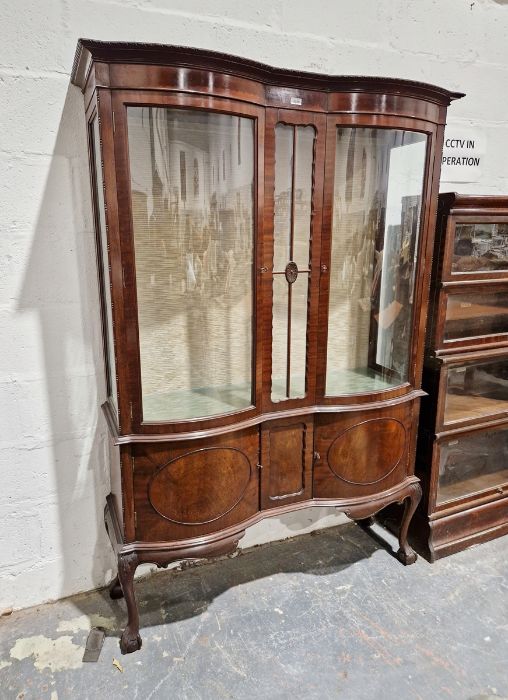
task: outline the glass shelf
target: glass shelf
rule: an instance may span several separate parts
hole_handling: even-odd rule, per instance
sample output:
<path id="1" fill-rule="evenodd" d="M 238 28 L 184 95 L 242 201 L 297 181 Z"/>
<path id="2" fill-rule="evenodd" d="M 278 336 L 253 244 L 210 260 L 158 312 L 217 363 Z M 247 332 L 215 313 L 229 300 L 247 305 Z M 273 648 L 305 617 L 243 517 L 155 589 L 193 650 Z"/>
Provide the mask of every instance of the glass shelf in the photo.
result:
<path id="1" fill-rule="evenodd" d="M 387 376 L 373 369 L 367 368 L 354 369 L 334 370 L 328 373 L 327 378 L 327 393 L 331 395 L 338 396 L 344 394 L 353 394 L 382 391 L 397 387 L 404 383 L 402 379 L 398 376 Z"/>
<path id="2" fill-rule="evenodd" d="M 205 416 L 225 414 L 245 409 L 251 404 L 251 388 L 250 383 L 236 385 L 205 387 L 177 391 L 156 393 L 145 395 L 144 400 L 145 413 L 150 416 L 150 421 L 182 420 L 182 415 L 187 419 L 199 418 Z"/>

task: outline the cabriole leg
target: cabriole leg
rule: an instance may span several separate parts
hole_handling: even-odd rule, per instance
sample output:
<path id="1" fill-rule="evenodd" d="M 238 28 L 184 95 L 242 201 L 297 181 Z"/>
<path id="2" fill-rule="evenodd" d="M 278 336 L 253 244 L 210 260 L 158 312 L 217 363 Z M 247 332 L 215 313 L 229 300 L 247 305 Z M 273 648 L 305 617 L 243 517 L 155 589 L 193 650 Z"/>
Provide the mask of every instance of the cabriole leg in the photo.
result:
<path id="1" fill-rule="evenodd" d="M 422 495 L 421 486 L 417 483 L 411 485 L 409 493 L 405 500 L 404 511 L 402 518 L 399 534 L 399 549 L 397 555 L 398 559 L 405 565 L 413 564 L 416 560 L 417 556 L 413 549 L 409 545 L 407 541 L 409 525 L 418 505 Z"/>
<path id="2" fill-rule="evenodd" d="M 142 642 L 139 632 L 139 615 L 134 590 L 134 575 L 138 564 L 138 560 L 136 554 L 132 553 L 125 555 L 119 555 L 118 562 L 118 578 L 121 585 L 127 608 L 128 618 L 128 622 L 126 627 L 122 634 L 120 642 L 120 647 L 123 654 L 131 653 L 141 648 Z"/>

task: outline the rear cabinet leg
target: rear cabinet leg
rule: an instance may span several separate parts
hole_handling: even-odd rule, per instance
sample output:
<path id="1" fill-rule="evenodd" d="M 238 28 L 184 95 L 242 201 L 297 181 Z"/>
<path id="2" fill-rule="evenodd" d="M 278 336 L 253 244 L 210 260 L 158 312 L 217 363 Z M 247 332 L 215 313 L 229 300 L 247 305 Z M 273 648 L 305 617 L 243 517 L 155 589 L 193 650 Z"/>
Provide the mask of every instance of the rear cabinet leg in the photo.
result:
<path id="1" fill-rule="evenodd" d="M 126 603 L 128 616 L 128 620 L 127 625 L 121 636 L 120 647 L 123 654 L 131 653 L 141 648 L 142 642 L 139 632 L 139 614 L 134 591 L 134 576 L 138 563 L 138 559 L 136 553 L 124 554 L 120 554 L 118 560 L 118 577 Z"/>
<path id="2" fill-rule="evenodd" d="M 415 483 L 411 485 L 409 493 L 405 500 L 404 512 L 402 518 L 399 534 L 399 549 L 397 555 L 398 559 L 405 565 L 413 564 L 417 558 L 416 554 L 409 544 L 407 539 L 409 526 L 420 500 L 422 495 L 422 490 L 419 483 Z"/>
<path id="3" fill-rule="evenodd" d="M 358 519 L 355 521 L 362 529 L 367 530 L 375 524 L 375 520 L 374 516 L 368 516 L 370 517 Z"/>
<path id="4" fill-rule="evenodd" d="M 110 583 L 109 588 L 109 594 L 112 599 L 119 599 L 123 597 L 123 593 L 121 585 L 119 581 L 119 577 L 117 575 L 114 580 Z"/>

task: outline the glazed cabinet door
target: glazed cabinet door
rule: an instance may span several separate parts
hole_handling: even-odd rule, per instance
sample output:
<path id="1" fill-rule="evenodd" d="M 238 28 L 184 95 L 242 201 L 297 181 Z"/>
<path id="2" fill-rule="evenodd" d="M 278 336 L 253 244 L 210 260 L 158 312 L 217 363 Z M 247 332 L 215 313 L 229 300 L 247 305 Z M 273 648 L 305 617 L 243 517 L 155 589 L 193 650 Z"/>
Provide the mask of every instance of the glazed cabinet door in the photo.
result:
<path id="1" fill-rule="evenodd" d="M 417 290 L 416 279 L 423 278 L 417 267 L 425 208 L 425 176 L 428 159 L 428 134 L 397 128 L 376 128 L 344 124 L 344 120 L 330 117 L 328 121 L 322 259 L 320 295 L 320 366 L 318 374 L 318 394 L 332 401 L 334 397 L 375 394 L 381 398 L 388 391 L 415 384 L 414 355 L 415 326 L 420 309 L 416 299 Z"/>
<path id="2" fill-rule="evenodd" d="M 255 413 L 262 385 L 256 350 L 256 259 L 262 226 L 257 210 L 262 208 L 262 192 L 259 186 L 263 155 L 264 111 L 256 107 L 226 99 L 194 97 L 190 95 L 118 92 L 114 97 L 119 195 L 125 203 L 119 213 L 123 234 L 123 255 L 131 262 L 124 267 L 130 344 L 127 358 L 133 390 L 132 420 L 139 432 L 167 432 L 175 422 L 179 430 L 193 430 L 198 421 L 201 426 L 233 422 L 237 413 L 246 418 Z"/>
<path id="3" fill-rule="evenodd" d="M 465 282 L 484 279 L 505 279 L 508 275 L 508 216 L 453 216 L 448 219 L 442 277 L 443 281 L 461 281 Z"/>
<path id="4" fill-rule="evenodd" d="M 263 328 L 264 347 L 263 366 L 263 392 L 266 408 L 271 409 L 313 404 L 315 397 L 316 354 L 322 197 L 326 119 L 324 115 L 279 109 L 268 109 L 266 117 L 265 158 L 265 241 L 263 255 L 262 291 L 265 314 Z"/>

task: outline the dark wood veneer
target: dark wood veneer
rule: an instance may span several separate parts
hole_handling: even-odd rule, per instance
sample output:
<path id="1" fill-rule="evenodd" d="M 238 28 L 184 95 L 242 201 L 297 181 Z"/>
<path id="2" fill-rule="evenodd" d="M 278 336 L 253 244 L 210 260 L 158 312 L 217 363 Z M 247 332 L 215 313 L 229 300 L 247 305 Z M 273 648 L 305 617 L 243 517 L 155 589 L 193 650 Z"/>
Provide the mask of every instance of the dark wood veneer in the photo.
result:
<path id="1" fill-rule="evenodd" d="M 136 566 L 147 561 L 165 567 L 172 561 L 221 555 L 234 551 L 246 528 L 262 519 L 317 505 L 335 506 L 356 520 L 364 521 L 390 504 L 404 503 L 404 513 L 400 519 L 398 558 L 407 565 L 416 559 L 407 541 L 408 527 L 422 493 L 414 473 L 416 426 L 418 416 L 429 277 L 446 106 L 462 94 L 417 82 L 383 78 L 330 76 L 279 69 L 237 57 L 184 47 L 102 42 L 79 40 L 71 80 L 82 89 L 88 124 L 97 115 L 100 122 L 101 164 L 104 183 L 109 270 L 101 272 L 101 282 L 111 285 L 117 396 L 108 398 L 103 407 L 114 444 L 119 446 L 120 460 L 112 460 L 112 492 L 106 506 L 106 525 L 118 559 L 118 576 L 111 588 L 111 597 L 125 596 L 129 619 L 121 640 L 122 652 L 136 651 L 141 645 L 133 579 Z M 143 419 L 138 308 L 127 118 L 129 105 L 201 110 L 254 119 L 254 151 L 253 371 L 252 405 L 242 410 L 209 417 L 156 422 Z M 335 134 L 338 126 L 408 130 L 427 134 L 427 144 L 410 338 L 407 380 L 394 387 L 338 396 L 325 396 L 326 358 L 335 164 Z M 280 272 L 290 284 L 305 274 L 308 278 L 305 379 L 305 397 L 274 402 L 271 396 L 272 366 L 272 308 L 275 194 L 275 126 L 280 123 L 295 127 L 311 125 L 315 131 L 312 178 L 309 268 L 287 261 Z M 293 161 L 292 213 L 295 206 L 295 166 Z"/>

